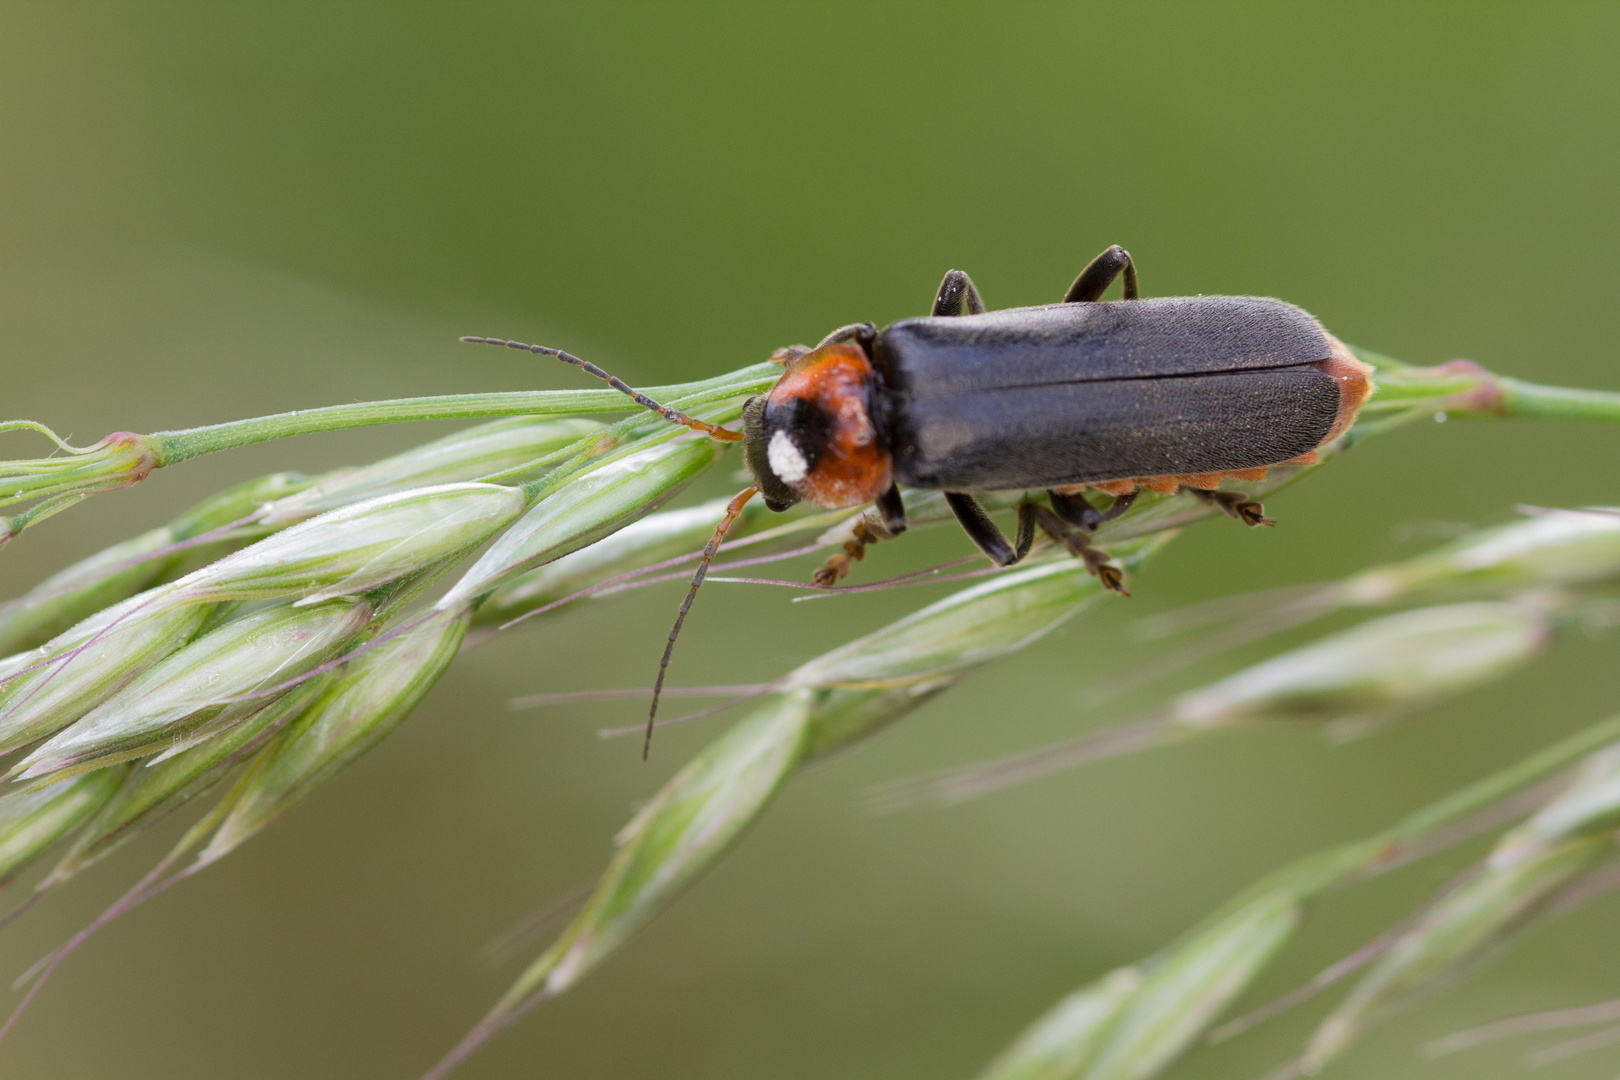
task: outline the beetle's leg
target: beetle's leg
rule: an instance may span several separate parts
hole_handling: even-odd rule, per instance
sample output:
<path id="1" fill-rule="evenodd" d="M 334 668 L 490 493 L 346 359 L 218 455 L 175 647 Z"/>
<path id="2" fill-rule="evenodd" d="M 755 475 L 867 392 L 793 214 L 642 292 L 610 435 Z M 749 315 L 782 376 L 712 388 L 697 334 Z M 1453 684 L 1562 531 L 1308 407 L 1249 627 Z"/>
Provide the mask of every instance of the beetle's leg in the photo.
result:
<path id="1" fill-rule="evenodd" d="M 931 311 L 932 316 L 954 316 L 980 314 L 986 310 L 979 293 L 968 275 L 964 272 L 953 269 L 947 272 L 937 293 Z"/>
<path id="2" fill-rule="evenodd" d="M 1033 542 L 1035 520 L 1032 502 L 1020 503 L 1017 534 L 1014 542 L 1010 543 L 976 500 L 964 493 L 946 492 L 945 499 L 962 527 L 977 547 L 998 566 L 1011 566 L 1024 558 Z"/>
<path id="3" fill-rule="evenodd" d="M 1101 523 L 1106 523 L 1116 519 L 1128 511 L 1137 499 L 1140 493 L 1138 489 L 1119 495 L 1113 496 L 1109 506 L 1101 512 Z"/>
<path id="4" fill-rule="evenodd" d="M 1092 532 L 1108 521 L 1112 521 L 1126 512 L 1136 500 L 1138 492 L 1134 491 L 1114 497 L 1106 509 L 1098 510 L 1081 494 L 1071 495 L 1049 490 L 1048 495 L 1054 511 L 1068 525 Z"/>
<path id="5" fill-rule="evenodd" d="M 1098 510 L 1081 494 L 1066 494 L 1050 489 L 1047 493 L 1053 510 L 1060 519 L 1068 525 L 1090 532 L 1095 530 L 1102 524 L 1102 512 Z"/>
<path id="6" fill-rule="evenodd" d="M 906 512 L 898 486 L 891 481 L 890 487 L 875 501 L 875 506 L 881 516 L 882 522 L 891 539 L 906 531 L 908 525 Z"/>
<path id="7" fill-rule="evenodd" d="M 812 583 L 821 587 L 829 587 L 848 575 L 853 562 L 863 560 L 867 545 L 889 537 L 881 522 L 875 521 L 867 513 L 859 519 L 854 527 L 852 539 L 844 543 L 842 552 L 827 558 L 822 566 L 812 574 Z"/>
<path id="8" fill-rule="evenodd" d="M 1054 539 L 1064 544 L 1072 556 L 1083 560 L 1088 570 L 1097 577 L 1105 587 L 1122 595 L 1130 595 L 1123 587 L 1123 576 L 1119 568 L 1112 565 L 1108 554 L 1090 543 L 1089 537 L 1073 528 L 1053 511 L 1037 503 L 1027 502 L 1020 507 L 1021 522 L 1026 507 L 1030 508 L 1032 520 Z"/>
<path id="9" fill-rule="evenodd" d="M 812 577 L 813 584 L 825 587 L 833 584 L 847 575 L 853 562 L 863 560 L 866 546 L 879 540 L 892 539 L 905 531 L 907 527 L 905 510 L 897 485 L 892 484 L 877 500 L 875 506 L 880 518 L 874 519 L 868 514 L 862 516 L 855 526 L 853 539 L 845 543 L 843 552 L 828 558 Z"/>
<path id="10" fill-rule="evenodd" d="M 1240 492 L 1226 491 L 1213 491 L 1184 487 L 1180 490 L 1189 492 L 1198 498 L 1216 507 L 1229 516 L 1251 527 L 1276 525 L 1273 520 L 1265 516 L 1263 505 Z"/>
<path id="11" fill-rule="evenodd" d="M 1064 296 L 1064 303 L 1097 301 L 1123 270 L 1124 276 L 1124 300 L 1135 300 L 1139 298 L 1138 282 L 1135 266 L 1128 252 L 1118 245 L 1113 245 L 1092 260 L 1073 282 Z"/>

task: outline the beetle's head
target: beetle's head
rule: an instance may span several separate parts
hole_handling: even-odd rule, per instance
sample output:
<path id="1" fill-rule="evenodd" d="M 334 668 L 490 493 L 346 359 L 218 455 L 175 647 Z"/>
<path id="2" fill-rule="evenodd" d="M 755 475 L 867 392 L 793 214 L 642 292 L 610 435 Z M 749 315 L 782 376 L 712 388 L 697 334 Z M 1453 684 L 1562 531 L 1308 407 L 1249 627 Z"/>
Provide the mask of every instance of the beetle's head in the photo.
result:
<path id="1" fill-rule="evenodd" d="M 834 342 L 789 360 L 784 373 L 772 389 L 749 400 L 744 413 L 746 462 L 771 510 L 784 510 L 801 500 L 830 509 L 856 506 L 879 497 L 892 483 L 890 457 L 872 421 L 868 406 L 875 374 L 865 351 L 854 342 Z"/>

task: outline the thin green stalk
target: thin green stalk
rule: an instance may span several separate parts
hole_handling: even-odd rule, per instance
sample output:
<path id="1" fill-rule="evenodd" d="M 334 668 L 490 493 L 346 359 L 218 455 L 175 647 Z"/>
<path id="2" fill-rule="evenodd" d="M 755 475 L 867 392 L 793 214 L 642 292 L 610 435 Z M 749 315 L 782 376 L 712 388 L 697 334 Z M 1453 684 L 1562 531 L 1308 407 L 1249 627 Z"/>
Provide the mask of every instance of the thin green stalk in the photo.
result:
<path id="1" fill-rule="evenodd" d="M 1620 422 L 1620 392 L 1575 389 L 1534 384 L 1507 377 L 1496 377 L 1496 384 L 1501 394 L 1502 415 L 1585 420 L 1604 422 Z"/>
<path id="2" fill-rule="evenodd" d="M 1424 413 L 1441 412 L 1462 416 L 1530 417 L 1620 423 L 1620 392 L 1547 386 L 1496 374 L 1469 360 L 1454 360 L 1432 367 L 1412 366 L 1371 351 L 1352 348 L 1356 355 L 1375 368 L 1376 392 L 1363 410 L 1375 413 L 1414 410 Z"/>
<path id="3" fill-rule="evenodd" d="M 616 390 L 583 389 L 446 395 L 395 399 L 322 407 L 180 430 L 156 432 L 147 437 L 161 467 L 206 454 L 282 438 L 361 427 L 420 421 L 522 415 L 527 416 L 627 412 L 640 408 Z M 722 392 L 725 396 L 757 392 L 768 387 L 782 370 L 776 365 L 765 362 L 707 380 L 647 388 L 645 392 L 659 401 Z"/>

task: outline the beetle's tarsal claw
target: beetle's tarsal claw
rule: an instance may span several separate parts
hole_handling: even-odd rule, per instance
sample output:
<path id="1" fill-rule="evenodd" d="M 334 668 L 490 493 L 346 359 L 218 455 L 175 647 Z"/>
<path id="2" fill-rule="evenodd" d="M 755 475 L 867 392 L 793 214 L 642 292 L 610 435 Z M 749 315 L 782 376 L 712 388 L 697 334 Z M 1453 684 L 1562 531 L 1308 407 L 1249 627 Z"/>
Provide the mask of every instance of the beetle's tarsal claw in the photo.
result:
<path id="1" fill-rule="evenodd" d="M 1110 556 L 1105 552 L 1093 547 L 1087 547 L 1081 556 L 1090 572 L 1095 575 L 1106 588 L 1123 596 L 1130 596 L 1123 586 L 1123 572 L 1110 562 Z"/>
<path id="2" fill-rule="evenodd" d="M 1265 515 L 1261 503 L 1248 501 L 1241 504 L 1236 508 L 1239 518 L 1250 527 L 1264 526 L 1269 527 L 1275 526 L 1276 522 Z"/>
<path id="3" fill-rule="evenodd" d="M 1262 503 L 1247 498 L 1242 492 L 1220 491 L 1211 491 L 1184 487 L 1180 490 L 1191 493 L 1196 497 L 1216 507 L 1228 516 L 1240 521 L 1249 527 L 1274 526 L 1276 522 L 1265 515 Z"/>
<path id="4" fill-rule="evenodd" d="M 880 540 L 892 538 L 892 534 L 880 523 L 864 515 L 853 528 L 853 538 L 843 544 L 843 553 L 829 557 L 821 568 L 817 569 L 812 576 L 812 584 L 822 587 L 828 587 L 847 576 L 854 561 L 863 561 L 867 546 Z"/>

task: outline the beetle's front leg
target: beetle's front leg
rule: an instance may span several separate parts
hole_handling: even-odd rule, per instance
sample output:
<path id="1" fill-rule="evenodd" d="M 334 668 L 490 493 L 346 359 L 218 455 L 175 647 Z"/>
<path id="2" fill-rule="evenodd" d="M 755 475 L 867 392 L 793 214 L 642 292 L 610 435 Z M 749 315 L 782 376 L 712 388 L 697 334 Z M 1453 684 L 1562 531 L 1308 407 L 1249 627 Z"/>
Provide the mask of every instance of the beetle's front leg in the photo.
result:
<path id="1" fill-rule="evenodd" d="M 1089 263 L 1070 286 L 1063 299 L 1064 303 L 1093 302 L 1099 299 L 1116 278 L 1124 272 L 1123 297 L 1126 301 L 1139 299 L 1139 288 L 1135 266 L 1128 252 L 1118 245 L 1112 245 Z"/>
<path id="2" fill-rule="evenodd" d="M 979 293 L 968 275 L 964 272 L 952 269 L 945 275 L 931 309 L 931 315 L 952 317 L 963 315 L 981 314 L 986 310 Z"/>
<path id="3" fill-rule="evenodd" d="M 1227 515 L 1251 527 L 1274 526 L 1276 522 L 1265 515 L 1263 505 L 1240 492 L 1196 489 L 1184 486 L 1180 489 L 1214 506 Z"/>
<path id="4" fill-rule="evenodd" d="M 863 560 L 866 546 L 881 540 L 892 539 L 907 530 L 907 520 L 904 505 L 897 485 L 892 484 L 875 502 L 875 508 L 879 516 L 875 520 L 868 514 L 862 516 L 854 528 L 854 537 L 844 544 L 842 553 L 828 558 L 812 577 L 812 581 L 816 586 L 827 587 L 847 576 L 853 562 Z"/>

